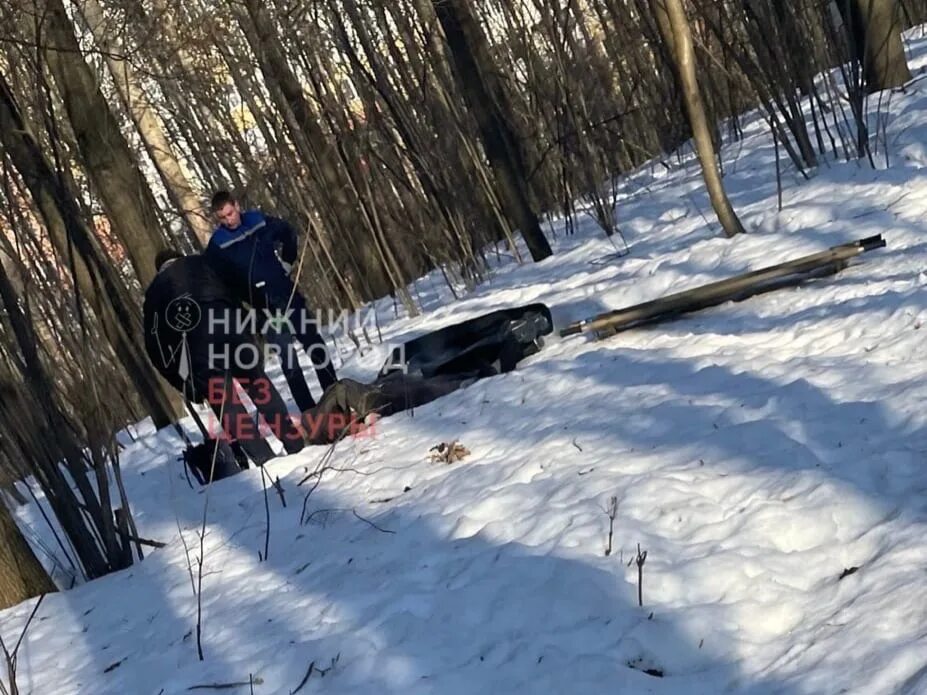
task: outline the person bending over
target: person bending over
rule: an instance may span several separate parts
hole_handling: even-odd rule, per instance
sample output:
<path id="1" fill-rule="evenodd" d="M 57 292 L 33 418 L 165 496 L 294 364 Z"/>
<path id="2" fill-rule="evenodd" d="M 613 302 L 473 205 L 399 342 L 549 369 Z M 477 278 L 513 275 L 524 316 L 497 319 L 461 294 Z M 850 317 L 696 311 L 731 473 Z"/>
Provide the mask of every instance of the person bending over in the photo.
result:
<path id="1" fill-rule="evenodd" d="M 282 442 L 287 453 L 296 453 L 304 447 L 303 435 L 290 418 L 284 401 L 263 369 L 260 351 L 250 334 L 237 333 L 238 320 L 236 314 L 242 310 L 240 303 L 202 255 L 186 256 L 168 249 L 156 257 L 157 274 L 145 292 L 143 311 L 146 353 L 155 367 L 170 384 L 192 402 L 208 401 L 222 428 L 232 440 L 236 440 L 255 463 L 262 465 L 274 455 L 235 390 L 234 381 L 238 382 L 272 431 Z"/>

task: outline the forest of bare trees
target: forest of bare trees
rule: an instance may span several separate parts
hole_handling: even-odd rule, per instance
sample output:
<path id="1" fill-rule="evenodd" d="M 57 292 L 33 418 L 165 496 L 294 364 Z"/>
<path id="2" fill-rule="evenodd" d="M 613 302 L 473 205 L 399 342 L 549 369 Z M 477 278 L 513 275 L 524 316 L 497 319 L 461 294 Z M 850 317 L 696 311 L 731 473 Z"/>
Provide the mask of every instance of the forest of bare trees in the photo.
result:
<path id="1" fill-rule="evenodd" d="M 147 363 L 142 346 L 139 296 L 155 272 L 154 257 L 162 249 L 200 250 L 209 236 L 208 198 L 219 187 L 236 191 L 246 203 L 289 218 L 303 231 L 301 286 L 319 309 L 352 310 L 387 294 L 409 315 L 419 311 L 413 280 L 436 268 L 454 292 L 477 284 L 487 273 L 488 253 L 507 253 L 520 262 L 540 261 L 551 255 L 549 217 L 564 216 L 570 230 L 581 200 L 605 235 L 621 234 L 621 210 L 615 208 L 615 178 L 643 164 L 675 166 L 670 154 L 691 138 L 720 227 L 728 237 L 744 230 L 724 189 L 717 149 L 741 136 L 740 114 L 756 108 L 783 151 L 783 163 L 806 177 L 828 161 L 857 159 L 879 166 L 879 134 L 866 121 L 869 100 L 910 80 L 901 31 L 927 19 L 926 0 L 119 0 L 11 0 L 0 7 L 0 390 L 0 464 L 5 482 L 29 472 L 46 496 L 65 533 L 58 541 L 74 575 L 92 578 L 126 566 L 142 555 L 118 472 L 118 449 L 112 432 L 149 415 L 161 427 L 177 418 L 177 402 Z M 6 541 L 15 531 L 0 512 L 0 606 L 49 589 L 45 580 L 10 581 L 4 567 L 23 567 L 20 577 L 39 577 L 26 545 Z"/>

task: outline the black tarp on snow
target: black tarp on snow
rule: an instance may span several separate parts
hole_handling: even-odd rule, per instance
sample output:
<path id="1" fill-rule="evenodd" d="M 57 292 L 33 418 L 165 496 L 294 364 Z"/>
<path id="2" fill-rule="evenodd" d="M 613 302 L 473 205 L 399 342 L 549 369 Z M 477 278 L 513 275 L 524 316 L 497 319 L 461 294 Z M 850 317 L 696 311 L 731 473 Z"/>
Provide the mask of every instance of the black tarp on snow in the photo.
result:
<path id="1" fill-rule="evenodd" d="M 549 307 L 538 303 L 521 307 L 499 310 L 423 335 L 396 347 L 372 384 L 365 384 L 349 379 L 343 379 L 327 389 L 319 404 L 307 414 L 307 425 L 312 443 L 327 443 L 337 438 L 338 434 L 319 424 L 326 416 L 334 414 L 364 418 L 373 412 L 383 417 L 427 403 L 483 378 L 512 371 L 522 359 L 538 352 L 542 345 L 542 337 L 553 332 L 553 323 Z"/>

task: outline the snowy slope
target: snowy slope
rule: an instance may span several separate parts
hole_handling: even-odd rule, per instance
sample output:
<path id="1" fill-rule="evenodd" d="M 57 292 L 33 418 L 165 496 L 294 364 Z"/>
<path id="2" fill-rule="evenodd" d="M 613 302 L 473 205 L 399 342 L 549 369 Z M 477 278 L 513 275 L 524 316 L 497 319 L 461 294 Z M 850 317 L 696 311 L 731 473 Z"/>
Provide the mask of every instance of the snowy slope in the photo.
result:
<path id="1" fill-rule="evenodd" d="M 491 280 L 455 303 L 427 277 L 416 288 L 428 312 L 417 319 L 392 319 L 389 306 L 380 307 L 387 344 L 503 306 L 545 301 L 561 324 L 879 232 L 889 243 L 838 276 L 597 342 L 581 337 L 553 341 L 513 373 L 484 381 L 415 411 L 381 421 L 374 436 L 341 442 L 305 508 L 311 521 L 300 525 L 301 508 L 311 484 L 297 485 L 327 457 L 324 446 L 274 461 L 265 468 L 285 489 L 286 507 L 269 491 L 269 556 L 262 562 L 267 525 L 261 473 L 254 469 L 209 489 L 202 601 L 205 661 L 198 661 L 194 631 L 197 610 L 185 546 L 195 567 L 206 493 L 189 488 L 175 459 L 182 444 L 168 432 L 141 437 L 124 455 L 127 483 L 141 535 L 168 543 L 128 571 L 46 598 L 19 654 L 20 686 L 23 693 L 180 694 L 197 685 L 243 683 L 225 691 L 278 694 L 296 691 L 311 664 L 331 671 L 311 674 L 300 693 L 818 693 L 927 693 L 927 187 L 927 79 L 920 79 L 883 109 L 889 167 L 875 171 L 857 163 L 824 165 L 808 183 L 787 169 L 783 212 L 777 212 L 772 144 L 759 121 L 748 127 L 745 142 L 725 152 L 726 181 L 750 234 L 728 241 L 706 220 L 711 210 L 693 158 L 671 171 L 652 166 L 625 180 L 618 213 L 633 254 L 620 260 L 589 223 L 574 236 L 557 235 L 555 257 L 536 265 L 503 264 Z M 343 374 L 370 378 L 388 350 L 386 344 L 363 355 L 346 354 Z M 457 438 L 473 453 L 450 467 L 425 460 L 430 446 Z M 14 642 L 35 601 L 0 613 L 0 631 Z M 605 556 L 609 499 L 617 497 L 613 553 Z M 912 36 L 912 68 L 927 65 L 927 41 Z M 20 511 L 33 536 L 48 537 L 34 507 Z M 648 553 L 643 569 L 643 608 L 637 606 L 637 545 Z"/>

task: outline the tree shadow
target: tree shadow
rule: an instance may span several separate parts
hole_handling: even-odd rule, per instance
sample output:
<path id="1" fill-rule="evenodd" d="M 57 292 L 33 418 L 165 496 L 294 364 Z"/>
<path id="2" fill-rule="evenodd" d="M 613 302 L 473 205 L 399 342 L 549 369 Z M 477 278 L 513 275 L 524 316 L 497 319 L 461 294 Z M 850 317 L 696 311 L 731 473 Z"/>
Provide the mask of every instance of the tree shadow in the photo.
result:
<path id="1" fill-rule="evenodd" d="M 400 436 L 389 452 L 422 451 L 454 430 L 482 444 L 479 460 L 447 470 L 420 471 L 425 464 L 405 455 L 405 473 L 381 473 L 358 479 L 368 502 L 358 511 L 388 534 L 353 515 L 359 499 L 326 479 L 310 500 L 311 524 L 300 527 L 296 483 L 323 454 L 322 450 L 267 465 L 289 493 L 286 510 L 271 489 L 270 557 L 262 563 L 265 526 L 260 472 L 253 470 L 212 486 L 205 587 L 205 663 L 196 661 L 194 599 L 175 525 L 179 523 L 193 546 L 202 513 L 203 491 L 188 489 L 178 468 L 169 468 L 173 489 L 142 482 L 149 475 L 165 475 L 164 466 L 178 451 L 179 441 L 169 430 L 133 446 L 159 455 L 125 475 L 142 535 L 172 542 L 136 567 L 48 600 L 44 610 L 71 618 L 38 622 L 29 642 L 50 643 L 69 630 L 74 661 L 93 660 L 97 677 L 94 693 L 179 693 L 196 684 L 244 682 L 250 673 L 262 678 L 254 692 L 290 692 L 313 660 L 321 669 L 341 655 L 325 686 L 347 692 L 601 692 L 603 682 L 620 692 L 798 692 L 801 688 L 786 680 L 743 674 L 729 630 L 694 631 L 694 608 L 647 601 L 648 575 L 706 586 L 707 579 L 687 565 L 672 566 L 672 540 L 661 539 L 665 521 L 641 517 L 652 559 L 645 569 L 645 607 L 637 608 L 634 569 L 626 567 L 627 556 L 604 558 L 590 528 L 603 539 L 607 522 L 598 507 L 614 489 L 660 465 L 660 451 L 683 451 L 722 478 L 733 470 L 808 471 L 840 481 L 869 501 L 884 519 L 899 513 L 924 515 L 925 504 L 903 489 L 922 477 L 914 459 L 899 462 L 897 440 L 925 439 L 877 401 L 842 400 L 807 379 L 738 371 L 706 356 L 679 359 L 662 350 L 625 349 L 618 338 L 555 361 L 544 351 L 511 374 L 486 381 L 384 423 L 383 437 Z M 625 468 L 560 471 L 564 449 L 545 461 L 544 448 L 572 442 L 578 460 L 605 451 L 636 454 Z M 560 527 L 531 526 L 531 520 L 575 494 L 588 501 L 589 519 L 570 519 L 567 526 L 581 530 L 578 542 Z M 791 321 L 817 318 L 818 306 L 777 318 L 741 316 L 729 328 L 769 332 Z M 849 426 L 875 434 L 859 451 L 841 447 Z M 342 442 L 335 463 L 351 465 L 369 444 Z M 542 452 L 530 470 L 512 453 L 528 444 Z M 595 297 L 563 309 L 567 314 L 592 313 L 604 307 Z M 448 503 L 456 490 L 483 508 L 474 512 Z M 36 651 L 35 670 L 49 669 L 48 647 Z M 843 465 L 849 456 L 873 460 L 872 469 Z M 622 497 L 623 509 L 644 510 L 647 502 Z M 847 319 L 860 307 L 848 302 L 833 309 Z M 413 470 L 421 489 L 400 493 Z M 586 401 L 590 416 L 565 420 L 564 413 L 579 413 Z M 55 677 L 59 690 L 87 688 Z M 888 298 L 879 297 L 868 308 L 889 307 Z M 684 328 L 698 331 L 697 322 L 684 320 Z M 528 531 L 513 536 L 509 523 Z"/>
<path id="2" fill-rule="evenodd" d="M 299 498 L 274 515 L 271 548 L 259 593 L 223 594 L 223 614 L 212 622 L 253 644 L 252 653 L 232 668 L 260 670 L 266 688 L 276 682 L 274 693 L 295 687 L 294 678 L 313 659 L 322 669 L 338 654 L 338 664 L 326 685 L 343 691 L 469 693 L 476 690 L 599 693 L 604 682 L 625 692 L 667 692 L 683 687 L 689 692 L 787 692 L 783 684 L 742 678 L 736 666 L 678 626 L 673 612 L 634 605 L 636 590 L 619 569 L 618 558 L 590 557 L 581 552 L 500 540 L 493 529 L 463 517 L 450 523 L 412 491 L 387 502 L 365 505 L 366 521 L 355 515 L 351 503 L 328 491 L 324 482 L 310 497 L 308 525 L 298 525 Z M 260 640 L 261 628 L 228 620 L 237 614 L 245 621 L 258 614 L 275 626 L 272 640 Z M 261 527 L 231 531 L 240 548 L 260 545 Z M 260 492 L 254 491 L 236 502 L 249 517 L 264 504 Z M 284 486 L 293 489 L 301 469 L 284 477 Z M 283 642 L 295 647 L 288 655 L 280 652 Z"/>
<path id="3" fill-rule="evenodd" d="M 271 490 L 270 552 L 266 563 L 258 560 L 265 539 L 264 498 L 258 470 L 213 484 L 204 588 L 204 663 L 196 661 L 194 601 L 178 537 L 135 567 L 49 599 L 45 609 L 54 617 L 49 630 L 71 630 L 72 659 L 95 662 L 94 693 L 180 693 L 197 684 L 247 683 L 250 673 L 260 680 L 253 692 L 288 693 L 296 688 L 312 662 L 325 670 L 337 656 L 337 665 L 323 680 L 328 692 L 472 693 L 476 691 L 601 693 L 603 686 L 618 692 L 768 693 L 793 691 L 787 684 L 743 675 L 716 634 L 698 634 L 677 620 L 676 611 L 647 603 L 636 606 L 635 568 L 626 566 L 627 557 L 607 557 L 562 544 L 563 529 L 540 533 L 537 546 L 505 538 L 499 527 L 471 515 L 448 520 L 430 498 L 429 481 L 454 485 L 475 473 L 471 465 L 432 473 L 420 489 L 399 493 L 394 487 L 422 462 L 370 477 L 363 490 L 395 489 L 396 497 L 389 502 L 368 500 L 355 516 L 356 495 L 347 500 L 324 481 L 309 500 L 310 523 L 299 525 L 302 488 L 295 486 L 312 462 L 296 466 L 294 457 L 267 465 L 268 473 L 280 476 L 288 500 L 286 509 Z M 201 492 L 179 489 L 173 507 L 157 496 L 138 502 L 140 532 L 165 539 L 166 528 L 197 526 L 203 509 Z M 34 685 L 44 692 L 86 692 L 90 684 L 52 677 L 53 689 L 39 673 Z M 440 416 L 432 409 L 411 419 L 426 441 L 441 434 Z M 58 634 L 33 634 L 44 668 Z M 359 455 L 356 445 L 345 441 L 335 464 L 352 464 Z M 165 461 L 153 458 L 144 475 L 155 475 Z M 140 481 L 129 474 L 127 484 L 142 492 Z M 494 504 L 495 492 L 487 492 L 480 503 Z M 536 509 L 516 510 L 530 517 Z M 318 691 L 316 681 L 303 692 Z"/>
<path id="4" fill-rule="evenodd" d="M 915 437 L 927 443 L 927 433 L 919 434 L 916 425 L 901 422 L 881 401 L 877 392 L 872 400 L 837 400 L 823 388 L 802 377 L 790 374 L 766 377 L 747 371 L 736 371 L 707 356 L 676 360 L 660 349 L 624 348 L 614 342 L 585 350 L 566 366 L 540 361 L 532 366 L 552 381 L 567 370 L 581 383 L 598 383 L 599 394 L 613 390 L 635 391 L 642 386 L 651 391 L 650 396 L 641 395 L 641 410 L 629 413 L 618 413 L 607 419 L 571 420 L 565 430 L 574 435 L 604 436 L 640 451 L 659 445 L 661 449 L 702 447 L 728 457 L 745 459 L 760 468 L 767 466 L 789 470 L 818 469 L 835 478 L 848 482 L 877 504 L 888 504 L 871 478 L 856 467 L 840 466 L 841 460 L 854 456 L 877 456 L 885 442 L 901 442 Z M 842 451 L 842 442 L 862 427 L 871 434 L 864 451 Z M 776 452 L 791 452 L 775 462 L 759 460 L 753 443 L 761 443 L 764 449 Z M 558 424 L 552 421 L 540 434 L 554 435 Z M 685 323 L 686 330 L 697 333 L 698 327 L 691 321 Z M 545 408 L 536 412 L 541 419 Z"/>

